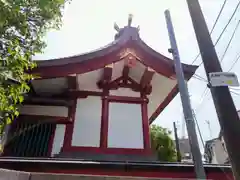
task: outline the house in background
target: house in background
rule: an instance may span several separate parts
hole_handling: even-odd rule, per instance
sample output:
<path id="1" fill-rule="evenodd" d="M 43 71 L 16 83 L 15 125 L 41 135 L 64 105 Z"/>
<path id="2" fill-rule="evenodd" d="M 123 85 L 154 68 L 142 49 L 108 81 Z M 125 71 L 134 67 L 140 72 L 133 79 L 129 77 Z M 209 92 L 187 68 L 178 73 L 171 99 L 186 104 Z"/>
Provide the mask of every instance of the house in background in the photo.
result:
<path id="1" fill-rule="evenodd" d="M 207 163 L 216 164 L 229 164 L 229 158 L 225 144 L 222 131 L 220 131 L 218 138 L 216 138 L 206 141 L 204 153 L 205 153 L 205 158 Z M 238 112 L 238 113 L 240 117 L 240 109 Z"/>
<path id="2" fill-rule="evenodd" d="M 193 162 L 192 159 L 191 151 L 190 147 L 189 140 L 188 138 L 181 138 L 177 141 L 179 141 L 179 147 L 181 156 L 182 162 L 188 163 L 192 163 Z"/>
<path id="3" fill-rule="evenodd" d="M 229 162 L 227 150 L 226 151 L 225 144 L 223 138 L 223 137 L 220 132 L 220 136 L 217 138 L 216 138 L 206 141 L 205 148 L 205 158 L 207 163 L 216 164 L 228 164 Z"/>

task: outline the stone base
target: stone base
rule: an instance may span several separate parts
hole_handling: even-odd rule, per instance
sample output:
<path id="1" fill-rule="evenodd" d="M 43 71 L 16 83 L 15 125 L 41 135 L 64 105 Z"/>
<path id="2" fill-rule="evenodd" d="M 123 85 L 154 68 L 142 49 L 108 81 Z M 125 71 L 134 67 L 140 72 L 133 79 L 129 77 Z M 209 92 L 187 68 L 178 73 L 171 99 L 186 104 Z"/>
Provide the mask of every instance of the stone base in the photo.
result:
<path id="1" fill-rule="evenodd" d="M 18 171 L 4 169 L 0 169 L 0 179 L 3 180 L 153 180 L 156 178 L 151 178 L 131 177 L 127 177 L 101 176 L 80 175 L 69 175 L 63 174 L 43 173 L 33 173 Z M 188 180 L 186 179 L 182 179 L 176 178 L 172 179 L 166 178 L 157 178 L 160 180 Z"/>
<path id="2" fill-rule="evenodd" d="M 54 157 L 59 158 L 67 158 L 78 159 L 94 161 L 115 161 L 113 162 L 121 161 L 125 161 L 144 162 L 150 162 L 157 161 L 157 156 L 155 155 L 142 155 L 118 154 L 109 154 L 84 152 L 61 152 L 61 153 L 54 156 Z"/>

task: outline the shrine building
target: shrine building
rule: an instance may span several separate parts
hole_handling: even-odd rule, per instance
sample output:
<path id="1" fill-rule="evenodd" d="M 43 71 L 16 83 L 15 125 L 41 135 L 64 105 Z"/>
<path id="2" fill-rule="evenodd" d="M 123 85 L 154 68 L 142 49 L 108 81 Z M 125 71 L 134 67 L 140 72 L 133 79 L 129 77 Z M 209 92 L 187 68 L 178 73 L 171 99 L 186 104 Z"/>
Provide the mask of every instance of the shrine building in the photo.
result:
<path id="1" fill-rule="evenodd" d="M 30 83 L 31 91 L 26 95 L 24 103 L 19 107 L 20 115 L 12 124 L 3 156 L 0 160 L 0 167 L 27 171 L 84 174 L 124 176 L 157 177 L 195 178 L 193 165 L 187 165 L 163 163 L 158 162 L 156 156 L 151 149 L 149 126 L 172 100 L 178 92 L 177 83 L 173 60 L 157 52 L 147 45 L 140 37 L 138 28 L 132 27 L 130 17 L 128 25 L 122 28 L 115 26 L 117 31 L 113 42 L 97 50 L 83 54 L 64 58 L 37 61 L 37 67 L 31 72 L 38 77 Z M 212 179 L 222 179 L 225 175 L 216 167 L 206 167 L 208 176 Z M 182 64 L 186 82 L 192 77 L 198 66 Z M 227 174 L 232 176 L 230 167 L 224 167 Z"/>

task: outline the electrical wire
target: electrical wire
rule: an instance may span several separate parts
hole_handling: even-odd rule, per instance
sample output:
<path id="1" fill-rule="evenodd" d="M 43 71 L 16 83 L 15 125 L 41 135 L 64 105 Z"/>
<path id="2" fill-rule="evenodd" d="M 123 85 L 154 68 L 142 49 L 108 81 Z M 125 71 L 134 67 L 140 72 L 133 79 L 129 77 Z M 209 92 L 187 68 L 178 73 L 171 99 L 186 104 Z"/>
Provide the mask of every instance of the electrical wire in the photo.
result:
<path id="1" fill-rule="evenodd" d="M 205 145 L 203 144 L 205 144 L 203 138 L 200 128 L 199 124 L 196 118 L 194 111 L 193 112 L 194 117 L 193 115 L 194 119 L 195 123 L 196 123 L 199 134 L 200 138 L 203 148 L 204 148 Z"/>
<path id="2" fill-rule="evenodd" d="M 227 0 L 225 0 L 221 7 L 221 8 L 216 19 L 212 28 L 210 32 L 210 36 L 214 30 L 219 19 L 226 4 Z M 195 58 L 191 64 L 195 63 L 195 62 L 198 58 L 200 55 L 200 51 L 197 56 Z"/>
<path id="3" fill-rule="evenodd" d="M 222 37 L 226 30 L 233 18 L 236 13 L 238 8 L 239 8 L 240 2 L 240 1 L 239 1 L 232 14 L 230 18 L 225 26 L 221 32 L 217 40 L 214 44 L 214 48 L 216 46 Z M 203 60 L 202 62 L 197 66 L 201 66 L 203 64 Z M 192 65 L 194 62 L 193 60 Z M 226 5 L 224 4 L 223 4 L 224 6 Z M 194 61 L 196 59 L 195 57 Z M 198 57 L 200 54 L 199 52 L 199 54 Z"/>
<path id="4" fill-rule="evenodd" d="M 220 60 L 220 62 L 222 62 L 229 48 L 234 36 L 235 36 L 235 34 L 239 26 L 240 20 L 239 20 L 235 28 L 234 29 L 233 33 L 228 43 L 222 56 Z"/>
<path id="5" fill-rule="evenodd" d="M 235 27 L 230 39 L 228 43 L 220 60 L 221 63 L 223 61 L 228 50 L 236 33 L 240 23 L 240 19 Z M 203 103 L 205 99 L 204 98 L 208 96 L 208 92 L 207 89 L 208 87 L 206 86 L 201 96 L 202 101 L 201 102 L 199 105 L 199 109 L 200 107 Z M 234 12 L 231 17 L 230 20 L 225 27 L 223 32 L 227 29 L 226 28 L 229 24 L 240 4 L 240 0 L 237 6 L 234 11 Z M 194 76 L 193 77 L 199 80 L 201 80 L 208 83 L 209 82 L 199 75 L 195 74 L 194 74 Z M 228 72 L 231 70 L 240 58 L 240 54 L 237 59 L 236 59 Z M 230 92 L 231 92 L 236 95 L 240 95 L 240 94 L 239 94 L 235 92 L 230 90 Z M 219 41 L 219 40 L 223 33 L 221 33 L 221 35 L 219 37 L 217 43 L 216 41 L 216 45 Z M 201 61 L 201 64 L 199 66 L 203 63 Z"/>
<path id="6" fill-rule="evenodd" d="M 239 53 L 231 66 L 227 72 L 230 72 L 235 66 L 236 65 L 240 58 L 240 53 Z M 208 83 L 208 81 L 204 78 L 201 76 L 197 74 L 194 74 L 193 77 L 194 78 L 198 80 L 202 81 L 206 83 Z M 240 94 L 239 94 L 235 92 L 230 90 L 240 90 L 240 89 L 237 89 L 233 87 L 229 87 L 230 91 L 231 92 L 236 95 L 240 95 Z M 207 88 L 207 86 L 204 90 L 204 93 L 203 91 L 202 95 L 206 93 L 205 92 Z"/>
<path id="7" fill-rule="evenodd" d="M 226 30 L 232 19 L 236 13 L 237 10 L 240 4 L 240 1 L 239 1 L 233 13 L 228 22 L 222 31 L 214 45 L 215 46 L 217 45 L 220 40 L 222 36 Z M 225 56 L 233 38 L 238 27 L 239 23 L 239 21 L 228 44 L 224 52 L 220 62 L 222 62 Z M 226 2 L 226 0 L 225 0 L 220 11 L 212 29 L 210 33 L 211 35 L 214 29 L 225 6 Z M 207 95 L 207 85 L 202 94 L 203 99 L 199 106 L 200 108 L 204 99 Z M 195 120 L 197 124 L 198 129 L 203 146 L 204 146 L 204 144 L 200 130 L 199 125 L 198 127 L 198 122 L 196 118 L 196 116 L 195 119 Z M 240 58 L 240 55 L 239 55 L 229 70 L 229 71 L 233 68 Z M 205 79 L 200 76 L 195 74 L 195 76 L 193 76 L 197 79 L 202 80 L 205 82 L 206 82 Z M 193 60 L 192 64 L 197 60 L 200 55 L 200 52 L 194 60 Z M 222 170 L 224 174 L 225 174 L 228 179 L 230 179 L 228 175 Z M 204 63 L 202 62 L 198 65 L 200 66 Z M 195 113 L 194 115 L 195 116 Z"/>
<path id="8" fill-rule="evenodd" d="M 228 72 L 232 70 L 239 60 L 240 58 L 240 52 L 239 54 L 233 63 Z"/>
<path id="9" fill-rule="evenodd" d="M 205 147 L 204 145 L 204 141 L 202 135 L 198 122 L 197 117 L 196 119 L 196 115 L 195 113 L 199 112 L 199 111 L 201 108 L 203 103 L 204 103 L 205 98 L 206 96 L 207 98 L 209 90 L 208 92 L 207 90 L 208 89 L 207 85 L 203 92 L 201 96 L 201 102 L 196 109 L 194 114 L 194 111 L 193 110 L 194 115 L 194 119 L 197 126 L 197 127 L 199 134 L 201 142 L 203 146 L 204 147 Z M 230 45 L 234 36 L 239 25 L 240 20 L 239 22 L 238 20 L 238 23 L 235 28 L 233 33 L 225 50 L 222 56 L 221 60 L 222 62 Z M 208 83 L 208 81 L 204 78 L 197 74 L 194 74 L 193 77 L 197 79 L 206 83 Z M 228 71 L 229 72 L 233 68 L 240 58 L 240 54 L 239 54 L 234 62 Z M 236 95 L 240 96 L 240 94 L 239 94 L 235 92 L 230 90 L 230 92 Z"/>
<path id="10" fill-rule="evenodd" d="M 218 38 L 216 42 L 214 43 L 217 44 L 219 42 L 222 36 L 226 30 L 228 26 L 232 20 L 237 11 L 238 7 L 239 9 L 240 2 L 240 0 L 237 5 L 234 10 L 234 11 L 231 16 L 224 28 Z"/>

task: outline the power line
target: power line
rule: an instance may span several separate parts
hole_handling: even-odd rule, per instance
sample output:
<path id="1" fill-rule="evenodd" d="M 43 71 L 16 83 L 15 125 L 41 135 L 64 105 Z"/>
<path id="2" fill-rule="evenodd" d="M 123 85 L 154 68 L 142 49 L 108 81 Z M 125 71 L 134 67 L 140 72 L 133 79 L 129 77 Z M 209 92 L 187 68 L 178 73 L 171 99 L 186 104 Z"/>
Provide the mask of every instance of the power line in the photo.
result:
<path id="1" fill-rule="evenodd" d="M 217 23 L 221 15 L 227 1 L 228 0 L 225 0 L 223 4 L 222 5 L 217 17 L 211 30 L 210 34 L 212 34 L 213 30 L 214 30 Z M 191 64 L 195 63 L 195 62 L 198 58 L 200 55 L 200 51 L 198 54 Z"/>
<path id="2" fill-rule="evenodd" d="M 221 58 L 220 62 L 222 62 L 225 57 L 226 54 L 232 42 L 233 38 L 234 37 L 237 30 L 239 26 L 240 22 L 240 20 L 239 20 L 236 26 L 228 43 Z M 215 42 L 215 46 L 219 41 L 221 37 L 223 34 L 223 33 L 226 29 L 226 28 L 229 24 L 240 4 L 240 1 L 239 1 L 231 17 L 223 30 L 218 39 L 216 43 Z M 202 98 L 202 100 L 199 106 L 201 106 L 201 105 L 204 101 L 205 96 L 209 95 L 208 94 L 207 89 L 208 88 L 207 85 L 203 92 L 201 96 Z M 199 75 L 195 74 L 194 74 L 194 76 L 193 77 L 199 80 L 201 80 L 208 83 L 209 82 Z M 228 72 L 231 70 L 240 58 L 240 54 L 237 59 L 236 59 Z M 236 95 L 240 95 L 240 94 L 239 94 L 235 92 L 230 90 L 230 92 L 231 92 Z M 199 66 L 202 65 L 203 62 L 201 62 Z"/>
<path id="3" fill-rule="evenodd" d="M 204 149 L 204 142 L 203 137 L 201 132 L 200 127 L 195 115 L 194 111 L 193 110 L 194 118 L 194 119 L 196 123 L 199 134 L 200 139 L 203 147 Z"/>
<path id="4" fill-rule="evenodd" d="M 226 30 L 231 21 L 236 13 L 238 8 L 240 4 L 240 0 L 237 5 L 234 10 L 234 11 L 231 16 L 229 20 L 222 31 L 220 35 L 215 43 L 216 44 L 217 44 Z"/>
<path id="5" fill-rule="evenodd" d="M 222 36 L 226 30 L 228 26 L 232 20 L 238 9 L 240 4 L 240 1 L 239 1 L 232 14 L 230 18 L 225 26 L 222 31 L 214 45 L 215 46 L 217 45 Z M 239 25 L 239 20 L 238 23 L 235 28 L 228 44 L 221 59 L 221 61 L 223 60 L 230 45 L 234 36 Z M 225 0 L 224 3 L 223 3 L 216 20 L 210 33 L 211 35 L 217 23 L 219 19 L 226 4 L 226 1 L 228 0 Z M 199 106 L 203 103 L 205 96 L 207 96 L 207 85 L 203 92 L 201 96 L 202 98 L 202 100 Z M 202 77 L 196 74 L 195 73 L 193 77 L 199 80 L 204 80 L 202 81 L 209 82 L 206 80 Z M 196 58 L 195 58 L 191 64 L 192 64 L 196 61 L 200 54 L 201 53 L 199 53 Z M 240 58 L 240 54 L 235 63 L 234 62 L 235 65 Z M 204 63 L 202 62 L 198 65 L 200 66 Z M 232 66 L 230 69 L 231 69 L 234 67 Z"/>
<path id="6" fill-rule="evenodd" d="M 225 49 L 220 61 L 221 62 L 223 61 L 228 50 L 230 46 L 235 35 L 240 23 L 240 19 L 235 27 L 230 39 Z M 199 75 L 195 73 L 193 76 L 195 78 L 202 81 L 207 82 L 208 82 L 206 79 Z M 240 58 L 240 52 L 239 54 L 234 62 L 228 71 L 228 72 L 231 71 Z"/>
<path id="7" fill-rule="evenodd" d="M 226 30 L 228 26 L 232 20 L 237 11 L 238 7 L 239 9 L 240 2 L 240 1 L 239 1 L 232 14 L 230 18 L 225 26 L 222 31 L 217 40 L 214 44 L 214 47 L 217 45 L 220 40 L 222 36 Z M 197 66 L 201 66 L 203 64 L 203 60 L 202 62 Z"/>
<path id="8" fill-rule="evenodd" d="M 234 29 L 233 33 L 228 43 L 222 56 L 220 60 L 220 62 L 222 62 L 226 54 L 233 39 L 233 37 L 234 37 L 237 30 L 239 26 L 240 20 L 239 20 L 235 28 Z"/>
<path id="9" fill-rule="evenodd" d="M 233 63 L 229 70 L 230 71 L 231 71 L 239 60 L 240 58 L 240 52 L 239 54 Z"/>

